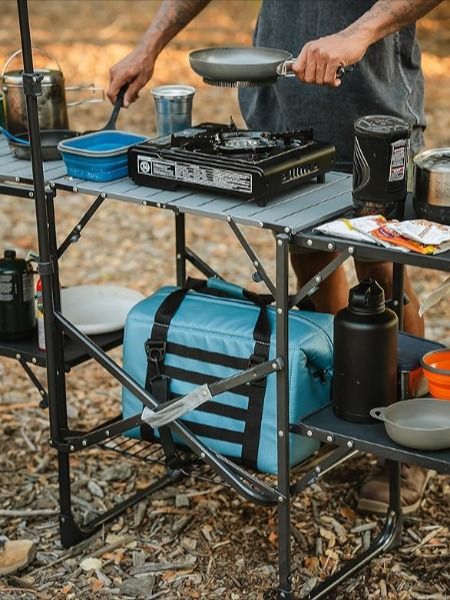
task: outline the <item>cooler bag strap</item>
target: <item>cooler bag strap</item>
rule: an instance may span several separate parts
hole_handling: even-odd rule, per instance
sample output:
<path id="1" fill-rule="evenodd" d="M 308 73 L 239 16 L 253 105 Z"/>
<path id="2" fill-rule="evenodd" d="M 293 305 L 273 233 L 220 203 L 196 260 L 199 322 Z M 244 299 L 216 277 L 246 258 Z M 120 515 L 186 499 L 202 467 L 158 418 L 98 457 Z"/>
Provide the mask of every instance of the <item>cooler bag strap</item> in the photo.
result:
<path id="1" fill-rule="evenodd" d="M 237 286 L 223 282 L 216 286 L 209 281 L 188 278 L 184 288 L 176 290 L 167 296 L 156 312 L 150 336 L 145 345 L 148 363 L 145 386 L 162 404 L 170 400 L 170 378 L 162 373 L 162 368 L 166 351 L 168 332 L 171 320 L 180 306 L 189 290 L 199 290 L 209 287 L 218 291 L 225 295 L 247 299 L 261 307 L 253 332 L 255 342 L 253 353 L 248 360 L 248 366 L 252 367 L 268 360 L 270 348 L 271 329 L 265 305 L 269 302 L 269 297 L 260 297 Z M 242 445 L 242 462 L 253 468 L 257 468 L 257 461 L 266 383 L 266 378 L 247 384 L 246 389 L 249 399 Z M 164 451 L 167 457 L 165 444 L 171 455 L 176 451 L 169 428 L 162 426 L 159 430 Z M 141 426 L 141 434 L 148 436 L 153 429 L 144 422 Z"/>

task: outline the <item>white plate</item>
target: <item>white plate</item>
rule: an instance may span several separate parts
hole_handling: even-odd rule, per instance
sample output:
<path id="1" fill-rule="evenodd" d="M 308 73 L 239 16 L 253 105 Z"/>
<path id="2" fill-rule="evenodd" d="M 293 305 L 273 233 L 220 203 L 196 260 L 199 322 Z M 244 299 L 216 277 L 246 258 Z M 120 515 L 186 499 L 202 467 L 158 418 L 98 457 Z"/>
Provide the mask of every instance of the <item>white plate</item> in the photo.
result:
<path id="1" fill-rule="evenodd" d="M 86 334 L 97 334 L 117 331 L 124 327 L 127 314 L 134 305 L 145 297 L 142 294 L 134 290 L 113 285 L 84 285 L 66 288 L 61 290 L 62 314 L 69 320 L 82 332 Z"/>

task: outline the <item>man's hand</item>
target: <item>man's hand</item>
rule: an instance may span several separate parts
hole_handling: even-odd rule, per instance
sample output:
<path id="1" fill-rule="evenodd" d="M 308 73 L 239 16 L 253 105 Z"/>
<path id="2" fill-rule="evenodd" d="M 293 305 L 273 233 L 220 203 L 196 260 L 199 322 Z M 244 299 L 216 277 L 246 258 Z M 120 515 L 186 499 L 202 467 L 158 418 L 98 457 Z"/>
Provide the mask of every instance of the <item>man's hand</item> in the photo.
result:
<path id="1" fill-rule="evenodd" d="M 155 59 L 145 46 L 139 45 L 129 54 L 120 61 L 111 67 L 109 72 L 110 78 L 109 87 L 107 95 L 111 102 L 114 103 L 118 93 L 122 86 L 126 83 L 130 84 L 124 98 L 123 106 L 127 108 L 137 99 L 139 91 L 150 79 L 153 73 L 156 56 Z"/>
<path id="2" fill-rule="evenodd" d="M 343 32 L 331 35 L 306 43 L 293 66 L 293 70 L 298 78 L 302 81 L 309 83 L 337 87 L 341 84 L 341 80 L 336 77 L 336 73 L 339 67 L 345 67 L 356 63 L 362 59 L 369 45 L 361 36 L 352 36 Z"/>

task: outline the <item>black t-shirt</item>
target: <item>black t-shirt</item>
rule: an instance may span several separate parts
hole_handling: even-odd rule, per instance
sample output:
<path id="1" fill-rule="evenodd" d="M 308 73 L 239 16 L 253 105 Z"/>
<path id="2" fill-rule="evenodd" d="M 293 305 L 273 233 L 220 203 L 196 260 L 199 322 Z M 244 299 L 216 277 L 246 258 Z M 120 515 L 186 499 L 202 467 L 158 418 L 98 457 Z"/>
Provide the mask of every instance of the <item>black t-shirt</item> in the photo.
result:
<path id="1" fill-rule="evenodd" d="M 341 163 L 351 163 L 353 152 L 353 124 L 356 118 L 369 114 L 386 114 L 401 117 L 413 125 L 412 151 L 417 152 L 423 144 L 423 131 L 425 127 L 423 77 L 420 64 L 422 55 L 415 35 L 415 26 L 408 26 L 372 45 L 353 71 L 345 75 L 342 85 L 338 88 L 305 84 L 294 78 L 279 77 L 277 83 L 271 86 L 258 88 L 247 88 L 239 90 L 241 110 L 248 127 L 257 130 L 277 131 L 313 126 L 316 139 L 332 142 L 337 148 L 337 160 Z M 283 49 L 292 53 L 296 58 L 306 42 L 340 31 L 356 20 L 374 5 L 377 0 L 263 0 L 254 36 L 254 45 Z"/>

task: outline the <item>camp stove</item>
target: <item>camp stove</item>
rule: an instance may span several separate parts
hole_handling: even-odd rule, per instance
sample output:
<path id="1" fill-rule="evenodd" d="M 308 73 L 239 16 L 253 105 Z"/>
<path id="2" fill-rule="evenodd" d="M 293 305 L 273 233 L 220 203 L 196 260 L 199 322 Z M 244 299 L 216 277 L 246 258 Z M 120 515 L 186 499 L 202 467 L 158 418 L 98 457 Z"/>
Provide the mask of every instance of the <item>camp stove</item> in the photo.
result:
<path id="1" fill-rule="evenodd" d="M 335 147 L 331 144 L 314 140 L 312 129 L 276 133 L 260 132 L 238 129 L 232 121 L 230 125 L 207 123 L 167 136 L 152 139 L 129 148 L 129 175 L 137 184 L 168 190 L 185 187 L 203 191 L 222 192 L 232 196 L 255 201 L 262 207 L 272 198 L 309 180 L 315 179 L 320 183 L 324 182 L 325 174 L 334 167 Z"/>

